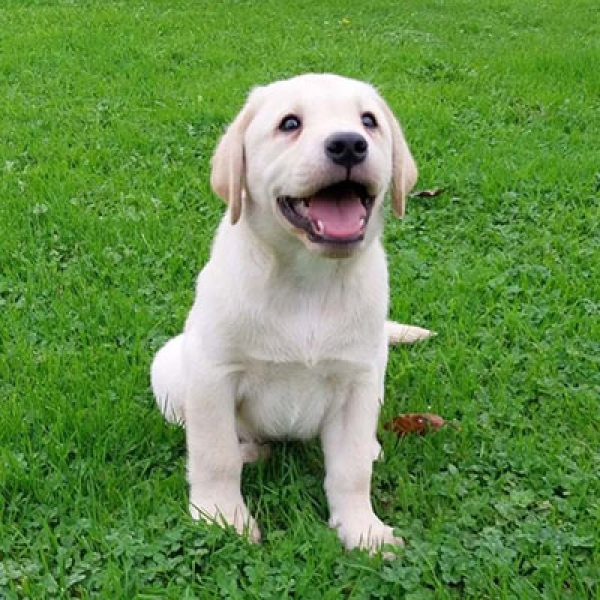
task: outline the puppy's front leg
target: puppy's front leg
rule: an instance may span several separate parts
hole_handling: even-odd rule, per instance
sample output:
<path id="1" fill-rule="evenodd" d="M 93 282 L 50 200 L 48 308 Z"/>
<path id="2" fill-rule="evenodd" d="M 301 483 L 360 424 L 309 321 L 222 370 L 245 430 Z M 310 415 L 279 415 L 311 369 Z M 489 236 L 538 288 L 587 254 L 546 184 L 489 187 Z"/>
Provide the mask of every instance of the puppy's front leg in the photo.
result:
<path id="1" fill-rule="evenodd" d="M 383 544 L 402 545 L 402 539 L 394 536 L 392 528 L 384 524 L 375 514 L 372 508 L 370 494 L 372 463 L 377 457 L 380 447 L 376 439 L 376 429 L 379 407 L 377 384 L 356 388 L 342 409 L 330 418 L 322 429 L 321 436 L 326 468 L 325 488 L 330 510 L 329 526 L 338 530 L 338 535 L 347 549 L 358 547 L 374 552 L 381 548 Z"/>
<path id="2" fill-rule="evenodd" d="M 242 455 L 235 425 L 235 404 L 233 387 L 230 377 L 205 372 L 204 376 L 196 375 L 188 390 L 186 401 L 186 436 L 188 452 L 188 479 L 190 486 L 190 513 L 194 519 L 202 518 L 221 525 L 231 525 L 240 533 L 248 535 L 252 541 L 260 541 L 260 531 L 242 499 L 240 487 L 241 483 Z"/>

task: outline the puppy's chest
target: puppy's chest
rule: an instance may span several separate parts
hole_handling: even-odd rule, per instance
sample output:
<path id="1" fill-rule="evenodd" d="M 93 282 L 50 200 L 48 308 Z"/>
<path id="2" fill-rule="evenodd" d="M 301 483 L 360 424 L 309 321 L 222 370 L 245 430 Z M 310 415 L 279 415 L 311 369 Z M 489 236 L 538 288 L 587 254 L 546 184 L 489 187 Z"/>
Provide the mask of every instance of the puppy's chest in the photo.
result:
<path id="1" fill-rule="evenodd" d="M 238 396 L 238 409 L 241 420 L 255 437 L 270 439 L 307 439 L 317 434 L 326 416 L 345 402 L 354 385 L 372 368 L 377 325 L 368 318 L 358 319 L 350 314 L 311 310 L 305 306 L 292 311 L 271 312 L 271 318 L 265 321 L 256 318 L 249 324 L 243 342 Z"/>
<path id="2" fill-rule="evenodd" d="M 327 307 L 326 310 L 304 306 L 287 310 L 271 311 L 268 318 L 259 318 L 255 315 L 248 315 L 241 321 L 240 338 L 244 341 L 239 347 L 245 359 L 251 363 L 276 364 L 299 363 L 309 368 L 313 368 L 330 361 L 356 363 L 368 362 L 370 350 L 376 346 L 383 328 L 384 318 L 367 312 L 362 314 L 356 311 L 344 311 L 343 307 Z"/>
<path id="3" fill-rule="evenodd" d="M 317 435 L 327 415 L 337 410 L 346 400 L 354 383 L 353 377 L 344 377 L 345 366 L 341 364 L 323 364 L 313 369 L 297 363 L 270 363 L 259 361 L 248 363 L 240 378 L 237 397 L 238 415 L 245 429 L 256 439 L 307 439 Z"/>

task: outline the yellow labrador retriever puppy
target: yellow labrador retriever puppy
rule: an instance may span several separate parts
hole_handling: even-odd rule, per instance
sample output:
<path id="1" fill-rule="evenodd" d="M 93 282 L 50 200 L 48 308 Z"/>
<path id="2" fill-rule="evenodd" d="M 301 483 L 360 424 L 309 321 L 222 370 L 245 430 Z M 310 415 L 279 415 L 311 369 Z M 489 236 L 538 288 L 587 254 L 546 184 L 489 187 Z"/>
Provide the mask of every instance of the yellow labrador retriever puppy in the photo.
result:
<path id="1" fill-rule="evenodd" d="M 228 524 L 258 541 L 261 534 L 240 493 L 242 463 L 258 458 L 266 440 L 321 438 L 326 466 L 325 488 L 330 510 L 330 522 L 347 548 L 379 549 L 383 545 L 403 542 L 373 512 L 370 497 L 372 462 L 381 450 L 376 438 L 377 417 L 383 398 L 388 342 L 409 342 L 429 336 L 428 330 L 385 321 L 388 308 L 388 274 L 381 239 L 384 194 L 390 187 L 393 210 L 400 218 L 418 173 L 400 127 L 386 103 L 371 85 L 334 75 L 308 74 L 254 89 L 243 108 L 219 142 L 212 164 L 211 186 L 229 205 L 213 244 L 211 258 L 198 277 L 195 301 L 182 334 L 169 341 L 157 354 L 152 365 L 152 385 L 159 406 L 167 419 L 186 424 L 191 516 Z"/>

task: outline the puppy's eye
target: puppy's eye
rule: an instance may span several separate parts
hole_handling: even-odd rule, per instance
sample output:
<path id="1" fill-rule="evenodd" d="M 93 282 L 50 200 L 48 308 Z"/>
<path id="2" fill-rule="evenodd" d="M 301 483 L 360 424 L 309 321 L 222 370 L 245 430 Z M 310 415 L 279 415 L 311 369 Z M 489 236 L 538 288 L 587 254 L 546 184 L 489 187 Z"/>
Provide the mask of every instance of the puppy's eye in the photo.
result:
<path id="1" fill-rule="evenodd" d="M 278 127 L 280 131 L 286 132 L 290 132 L 299 129 L 301 125 L 301 120 L 296 116 L 292 114 L 285 116 L 281 121 Z"/>
<path id="2" fill-rule="evenodd" d="M 374 115 L 370 112 L 366 112 L 362 114 L 361 119 L 363 126 L 369 129 L 373 129 L 377 127 L 377 121 Z"/>

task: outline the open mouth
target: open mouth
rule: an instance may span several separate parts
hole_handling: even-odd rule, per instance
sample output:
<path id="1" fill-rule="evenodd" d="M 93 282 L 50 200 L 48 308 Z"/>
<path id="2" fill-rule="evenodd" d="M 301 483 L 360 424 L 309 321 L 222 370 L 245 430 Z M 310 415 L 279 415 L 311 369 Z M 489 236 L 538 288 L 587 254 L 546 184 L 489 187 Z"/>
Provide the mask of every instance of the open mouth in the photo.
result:
<path id="1" fill-rule="evenodd" d="M 330 244 L 348 244 L 359 242 L 363 239 L 367 224 L 370 217 L 375 198 L 369 195 L 365 185 L 350 181 L 343 181 L 317 191 L 314 195 L 304 198 L 295 198 L 288 196 L 279 197 L 278 202 L 281 212 L 294 227 L 304 230 L 312 242 Z"/>

